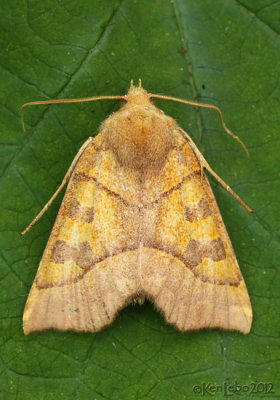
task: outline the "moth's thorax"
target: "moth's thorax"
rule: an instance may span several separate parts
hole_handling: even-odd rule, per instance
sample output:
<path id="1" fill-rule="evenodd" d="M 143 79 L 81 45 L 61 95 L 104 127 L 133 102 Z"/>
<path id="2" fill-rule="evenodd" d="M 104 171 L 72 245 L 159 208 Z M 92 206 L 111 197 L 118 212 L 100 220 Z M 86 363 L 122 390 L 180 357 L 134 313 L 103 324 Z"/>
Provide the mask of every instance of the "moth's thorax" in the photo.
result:
<path id="1" fill-rule="evenodd" d="M 167 116 L 150 102 L 151 101 L 144 96 L 137 101 L 137 97 L 128 98 L 127 104 L 121 108 L 118 112 L 113 114 L 104 122 L 103 127 L 106 133 L 107 143 L 114 153 L 119 163 L 130 168 L 134 168 L 138 169 L 145 168 L 153 169 L 158 172 L 166 159 L 168 151 L 172 148 L 173 138 L 173 131 L 176 124 L 175 120 Z M 137 90 L 142 88 L 133 88 Z"/>

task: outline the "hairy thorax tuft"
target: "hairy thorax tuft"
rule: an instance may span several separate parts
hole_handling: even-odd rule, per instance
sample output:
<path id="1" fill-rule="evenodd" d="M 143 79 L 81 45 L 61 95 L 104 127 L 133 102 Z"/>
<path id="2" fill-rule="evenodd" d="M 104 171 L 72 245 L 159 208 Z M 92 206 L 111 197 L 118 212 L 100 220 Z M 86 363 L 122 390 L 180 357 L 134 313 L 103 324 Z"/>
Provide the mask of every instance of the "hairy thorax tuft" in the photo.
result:
<path id="1" fill-rule="evenodd" d="M 176 125 L 175 120 L 167 116 L 151 104 L 141 105 L 132 103 L 127 103 L 119 112 L 112 115 L 105 121 L 103 127 L 106 133 L 108 146 L 111 148 L 120 164 L 130 168 L 141 169 L 150 169 L 156 172 L 160 170 L 167 155 L 173 144 L 173 130 Z"/>

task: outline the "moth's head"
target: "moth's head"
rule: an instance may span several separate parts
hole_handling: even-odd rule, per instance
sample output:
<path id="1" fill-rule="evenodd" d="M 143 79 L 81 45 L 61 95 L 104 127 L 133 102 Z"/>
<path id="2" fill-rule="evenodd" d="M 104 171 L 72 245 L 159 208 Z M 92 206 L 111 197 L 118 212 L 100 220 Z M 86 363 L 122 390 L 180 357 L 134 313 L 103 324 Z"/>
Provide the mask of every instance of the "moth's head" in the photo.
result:
<path id="1" fill-rule="evenodd" d="M 139 86 L 134 86 L 133 81 L 131 81 L 131 85 L 127 95 L 124 96 L 124 98 L 129 105 L 146 105 L 151 104 L 151 96 L 146 90 L 142 88 L 141 79 L 139 79 Z"/>

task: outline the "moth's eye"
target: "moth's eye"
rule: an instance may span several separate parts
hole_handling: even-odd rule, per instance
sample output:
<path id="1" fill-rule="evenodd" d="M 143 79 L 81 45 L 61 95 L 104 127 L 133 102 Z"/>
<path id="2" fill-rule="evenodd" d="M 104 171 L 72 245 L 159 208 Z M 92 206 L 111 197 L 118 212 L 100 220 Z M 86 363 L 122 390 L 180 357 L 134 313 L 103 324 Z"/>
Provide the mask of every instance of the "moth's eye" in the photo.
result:
<path id="1" fill-rule="evenodd" d="M 119 108 L 120 107 L 121 108 L 127 104 L 127 101 L 125 99 L 121 99 L 120 102 Z"/>

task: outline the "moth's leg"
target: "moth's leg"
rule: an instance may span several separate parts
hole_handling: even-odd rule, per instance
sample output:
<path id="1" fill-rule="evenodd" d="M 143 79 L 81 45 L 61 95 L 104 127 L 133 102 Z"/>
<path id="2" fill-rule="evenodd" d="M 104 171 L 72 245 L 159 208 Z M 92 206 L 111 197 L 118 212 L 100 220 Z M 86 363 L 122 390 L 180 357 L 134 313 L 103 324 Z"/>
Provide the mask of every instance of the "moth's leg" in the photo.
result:
<path id="1" fill-rule="evenodd" d="M 204 167 L 201 163 L 200 166 L 200 174 L 201 184 L 203 180 L 204 170 L 203 169 Z"/>
<path id="2" fill-rule="evenodd" d="M 83 144 L 74 158 L 69 168 L 60 185 L 53 195 L 43 208 L 21 234 L 24 235 L 28 232 L 47 210 L 50 206 L 54 200 L 63 188 L 64 186 L 70 178 L 73 171 L 75 167 L 77 162 L 84 151 L 88 145 L 92 142 L 93 138 L 89 137 L 85 143 Z"/>
<path id="3" fill-rule="evenodd" d="M 232 190 L 230 186 L 225 183 L 216 172 L 212 169 L 199 150 L 189 135 L 184 131 L 180 128 L 180 132 L 188 142 L 197 157 L 201 167 L 201 171 L 205 167 L 215 178 L 239 203 L 249 212 L 252 213 L 253 211 L 236 193 Z"/>

